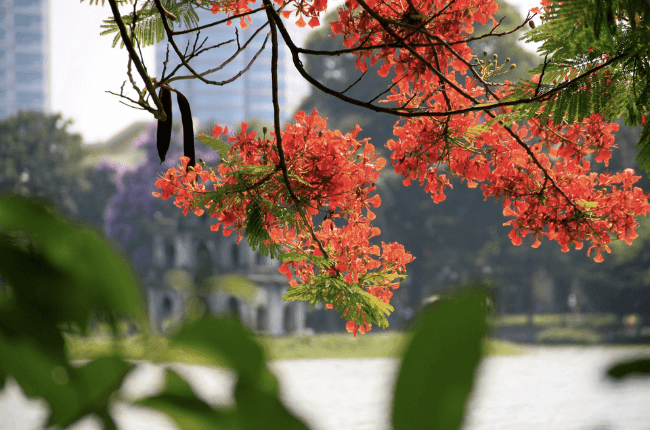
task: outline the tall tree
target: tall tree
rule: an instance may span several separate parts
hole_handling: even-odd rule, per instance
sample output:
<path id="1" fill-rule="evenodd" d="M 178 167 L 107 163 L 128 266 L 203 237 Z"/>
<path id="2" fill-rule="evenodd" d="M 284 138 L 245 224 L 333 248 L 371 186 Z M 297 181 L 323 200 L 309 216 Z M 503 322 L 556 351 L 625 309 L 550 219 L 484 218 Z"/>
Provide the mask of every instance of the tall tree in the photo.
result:
<path id="1" fill-rule="evenodd" d="M 70 121 L 64 121 L 59 113 L 52 115 L 31 111 L 21 111 L 16 115 L 0 121 L 0 191 L 13 192 L 28 196 L 36 196 L 50 199 L 68 213 L 74 214 L 78 209 L 72 193 L 79 187 L 82 176 L 80 165 L 82 157 L 82 140 L 80 135 L 67 132 Z"/>
<path id="2" fill-rule="evenodd" d="M 63 119 L 61 114 L 50 114 L 32 111 L 21 111 L 16 115 L 0 121 L 0 191 L 20 194 L 24 196 L 44 198 L 67 214 L 101 229 L 103 225 L 103 211 L 107 199 L 114 189 L 104 172 L 83 164 L 84 150 L 81 136 L 67 131 L 72 121 Z"/>

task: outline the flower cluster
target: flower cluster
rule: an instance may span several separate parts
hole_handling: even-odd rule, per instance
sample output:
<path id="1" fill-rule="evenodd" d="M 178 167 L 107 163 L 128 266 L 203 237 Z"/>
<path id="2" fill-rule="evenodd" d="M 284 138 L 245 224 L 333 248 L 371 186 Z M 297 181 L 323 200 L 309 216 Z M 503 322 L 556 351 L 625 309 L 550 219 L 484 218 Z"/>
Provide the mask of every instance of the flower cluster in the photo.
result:
<path id="1" fill-rule="evenodd" d="M 617 125 L 604 122 L 599 115 L 593 115 L 579 122 L 557 126 L 548 121 L 544 125 L 538 120 L 532 120 L 523 125 L 510 127 L 516 137 L 498 124 L 472 132 L 469 117 L 480 115 L 468 115 L 461 118 L 452 116 L 447 120 L 424 118 L 409 120 L 394 129 L 397 140 L 389 140 L 388 145 L 396 172 L 405 176 L 404 184 L 409 185 L 411 180 L 418 180 L 432 196 L 434 202 L 439 203 L 445 199 L 445 189 L 451 185 L 447 175 L 459 177 L 470 187 L 480 186 L 486 199 L 490 197 L 503 200 L 504 216 L 514 218 L 504 223 L 513 227 L 509 236 L 514 245 L 522 244 L 522 237 L 532 234 L 534 240 L 532 247 L 539 247 L 542 236 L 558 242 L 565 253 L 571 245 L 580 250 L 585 241 L 589 243 L 588 254 L 595 250 L 594 261 L 603 261 L 601 251 L 611 252 L 608 246 L 613 236 L 628 242 L 637 236 L 635 217 L 649 212 L 648 195 L 634 185 L 640 178 L 630 168 L 619 174 L 592 172 L 590 160 L 607 164 L 614 144 L 613 132 L 619 129 Z"/>
<path id="2" fill-rule="evenodd" d="M 327 0 L 295 0 L 286 2 L 282 0 L 274 0 L 275 3 L 282 8 L 282 17 L 289 19 L 293 13 L 298 18 L 295 23 L 299 28 L 303 28 L 308 25 L 313 28 L 320 25 L 319 15 L 327 10 Z M 204 4 L 208 5 L 213 14 L 222 13 L 226 13 L 230 16 L 237 15 L 253 11 L 251 6 L 255 4 L 257 0 L 204 0 Z M 242 29 L 248 28 L 248 24 L 252 21 L 250 16 L 239 17 L 239 24 Z M 309 19 L 306 23 L 305 18 Z M 232 24 L 229 20 L 228 25 Z"/>
<path id="3" fill-rule="evenodd" d="M 198 165 L 186 171 L 187 157 L 181 158 L 182 165 L 168 170 L 155 184 L 161 191 L 153 194 L 166 200 L 174 196 L 176 205 L 186 214 L 191 211 L 200 216 L 207 210 L 216 221 L 210 228 L 214 231 L 221 229 L 226 236 L 237 231 L 240 241 L 253 203 L 260 208 L 269 244 L 280 245 L 284 252 L 305 257 L 289 259 L 280 266 L 280 272 L 287 275 L 293 287 L 315 283 L 318 275 L 339 277 L 349 284 L 352 296 L 363 289 L 385 303 L 390 302 L 391 290 L 400 286 L 396 281 L 413 258 L 397 243 L 374 245 L 370 240 L 381 232 L 369 223 L 375 218 L 372 208 L 379 207 L 381 200 L 378 195 L 371 195 L 386 160 L 378 157 L 374 147 L 366 140 L 356 140 L 360 127 L 347 134 L 326 129 L 326 119 L 318 116 L 315 109 L 312 115 L 297 112 L 294 124 L 288 124 L 282 135 L 282 152 L 278 148 L 274 133 L 260 138 L 243 123 L 241 131 L 227 139 L 230 145 L 227 155 L 215 170 Z M 364 331 L 370 329 L 370 321 L 366 321 L 364 312 L 358 311 L 344 315 Z M 228 131 L 216 126 L 213 139 L 224 136 Z M 340 295 L 329 301 L 351 300 Z M 317 215 L 325 217 L 320 224 L 314 219 Z"/>
<path id="4" fill-rule="evenodd" d="M 619 126 L 607 123 L 598 114 L 570 123 L 553 124 L 541 107 L 538 119 L 519 124 L 493 118 L 508 114 L 509 109 L 471 109 L 478 105 L 498 101 L 512 90 L 511 82 L 499 86 L 487 85 L 475 68 L 475 56 L 465 41 L 473 33 L 473 24 L 491 22 L 498 6 L 494 0 L 463 0 L 448 2 L 432 0 L 385 2 L 381 0 L 348 0 L 331 26 L 334 35 L 342 34 L 347 48 L 366 48 L 355 51 L 358 69 L 365 71 L 369 65 L 381 64 L 378 74 L 385 77 L 392 70 L 394 74 L 391 92 L 384 101 L 408 109 L 421 111 L 423 116 L 398 120 L 394 127 L 395 139 L 388 140 L 387 147 L 392 151 L 391 160 L 396 172 L 403 175 L 405 186 L 418 179 L 437 204 L 445 199 L 445 190 L 452 187 L 450 177 L 457 177 L 471 187 L 480 186 L 486 196 L 503 200 L 504 215 L 515 218 L 505 224 L 513 226 L 510 236 L 514 244 L 520 244 L 524 236 L 532 234 L 535 239 L 533 246 L 538 247 L 542 237 L 559 242 L 565 252 L 570 244 L 581 249 L 584 241 L 589 242 L 588 254 L 595 251 L 594 261 L 603 261 L 601 251 L 608 251 L 612 236 L 628 241 L 636 235 L 634 217 L 648 213 L 648 196 L 633 184 L 639 179 L 630 170 L 619 174 L 597 174 L 591 170 L 591 162 L 608 164 L 614 144 L 613 133 Z M 529 86 L 530 96 L 536 93 L 540 75 L 533 77 Z M 590 91 L 589 79 L 579 86 L 580 91 Z M 607 77 L 607 70 L 592 78 Z M 577 72 L 567 74 L 566 79 L 574 78 Z"/>
<path id="5" fill-rule="evenodd" d="M 487 65 L 477 59 L 468 44 L 475 24 L 496 23 L 492 15 L 499 9 L 496 0 L 346 0 L 331 28 L 333 36 L 343 35 L 343 46 L 353 49 L 361 72 L 379 63 L 379 76 L 395 75 L 383 103 L 394 104 L 401 117 L 393 127 L 395 137 L 387 142 L 393 169 L 404 177 L 404 186 L 418 180 L 436 203 L 442 202 L 454 176 L 472 188 L 480 186 L 485 198 L 501 199 L 512 243 L 519 246 L 524 236 L 533 235 L 533 247 L 539 247 L 542 238 L 559 242 L 563 251 L 588 245 L 588 252 L 599 263 L 614 237 L 628 243 L 637 236 L 635 217 L 650 212 L 649 196 L 635 185 L 639 178 L 630 168 L 621 173 L 595 173 L 591 163 L 608 165 L 618 125 L 605 122 L 600 114 L 578 119 L 573 115 L 551 120 L 545 109 L 554 97 L 547 97 L 535 105 L 535 119 L 520 121 L 516 107 L 498 103 L 516 90 L 534 98 L 540 89 L 542 76 L 534 76 L 525 87 L 486 82 L 497 71 L 496 58 Z M 217 127 L 207 142 L 219 150 L 222 160 L 216 170 L 200 166 L 185 172 L 185 165 L 169 170 L 156 184 L 164 200 L 174 195 L 176 206 L 199 215 L 205 210 L 216 220 L 211 229 L 241 235 L 252 220 L 267 233 L 265 245 L 279 247 L 285 252 L 280 272 L 286 275 L 299 300 L 324 300 L 328 309 L 336 308 L 347 320 L 348 331 L 365 333 L 379 318 L 373 308 L 388 314 L 390 298 L 412 256 L 399 244 L 372 243 L 380 231 L 370 224 L 381 201 L 374 186 L 385 163 L 368 140 L 356 140 L 360 127 L 347 134 L 326 129 L 326 119 L 299 112 L 277 140 L 275 134 L 259 137 L 242 123 L 242 131 L 228 138 L 229 146 L 217 139 L 228 132 Z M 319 25 L 319 14 L 326 10 L 328 0 L 275 0 L 285 19 L 296 13 L 298 27 Z M 214 13 L 225 12 L 231 16 L 250 11 L 254 0 L 207 1 Z M 606 70 L 595 70 L 593 77 L 578 81 L 578 91 L 592 91 L 590 79 L 613 80 Z M 566 73 L 565 80 L 575 79 L 577 71 Z M 246 26 L 246 17 L 240 19 L 240 26 Z"/>

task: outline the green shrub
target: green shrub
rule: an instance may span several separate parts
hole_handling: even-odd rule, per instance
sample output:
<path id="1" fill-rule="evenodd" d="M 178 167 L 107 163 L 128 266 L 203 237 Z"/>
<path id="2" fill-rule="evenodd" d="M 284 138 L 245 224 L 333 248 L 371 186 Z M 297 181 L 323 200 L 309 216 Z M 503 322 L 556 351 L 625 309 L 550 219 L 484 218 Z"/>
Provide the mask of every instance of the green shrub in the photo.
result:
<path id="1" fill-rule="evenodd" d="M 602 336 L 592 329 L 588 328 L 555 327 L 554 327 L 540 331 L 537 335 L 537 340 L 539 343 L 552 344 L 596 344 L 601 342 Z"/>

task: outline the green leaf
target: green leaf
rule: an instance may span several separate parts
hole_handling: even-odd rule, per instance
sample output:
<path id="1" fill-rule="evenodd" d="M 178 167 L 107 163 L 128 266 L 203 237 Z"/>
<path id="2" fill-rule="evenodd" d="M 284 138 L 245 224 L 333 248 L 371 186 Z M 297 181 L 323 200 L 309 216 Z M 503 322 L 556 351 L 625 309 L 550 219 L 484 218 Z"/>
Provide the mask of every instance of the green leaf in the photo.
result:
<path id="1" fill-rule="evenodd" d="M 274 243 L 270 236 L 265 223 L 264 215 L 262 211 L 262 207 L 258 200 L 254 200 L 247 205 L 247 214 L 246 227 L 244 235 L 250 247 L 254 250 L 259 250 L 261 255 L 268 256 L 275 258 L 279 255 L 282 249 L 281 245 Z"/>
<path id="2" fill-rule="evenodd" d="M 264 428 L 290 430 L 307 430 L 306 426 L 283 406 L 278 396 L 278 381 L 265 365 L 263 348 L 239 322 L 231 320 L 205 319 L 183 327 L 179 333 L 170 341 L 170 347 L 179 349 L 186 355 L 197 355 L 208 362 L 219 365 L 224 363 L 238 373 L 237 383 L 235 389 L 235 399 L 237 403 L 237 419 L 241 424 L 241 429 L 256 430 Z M 146 400 L 147 404 L 152 405 L 151 401 L 157 401 L 166 408 L 166 412 L 181 416 L 190 405 L 196 409 L 199 417 L 208 417 L 206 409 L 194 400 L 188 402 L 189 388 L 176 378 L 171 385 L 170 392 L 164 394 L 165 398 Z M 190 430 L 198 427 L 182 427 Z M 208 426 L 198 428 L 214 428 Z"/>
<path id="3" fill-rule="evenodd" d="M 636 159 L 639 163 L 639 168 L 644 169 L 650 174 L 650 121 L 646 121 L 641 133 L 640 139 L 636 146 L 636 148 L 639 152 Z"/>
<path id="4" fill-rule="evenodd" d="M 277 391 L 277 382 L 274 377 L 266 367 L 264 361 L 265 357 L 263 348 L 239 322 L 231 320 L 205 319 L 184 326 L 170 341 L 170 348 L 177 348 L 185 354 L 200 356 L 209 363 L 219 366 L 225 364 L 239 373 L 241 378 L 248 380 L 261 389 L 273 392 Z"/>
<path id="5" fill-rule="evenodd" d="M 273 165 L 241 165 L 238 170 L 232 172 L 233 174 L 238 175 L 254 175 L 260 177 L 265 176 L 262 174 L 270 173 L 276 170 L 276 167 Z"/>
<path id="6" fill-rule="evenodd" d="M 66 426 L 88 414 L 95 414 L 100 416 L 106 412 L 106 408 L 114 392 L 120 388 L 126 375 L 134 368 L 134 364 L 127 362 L 116 356 L 105 356 L 96 359 L 78 368 L 70 368 L 68 372 L 69 384 L 74 388 L 78 395 L 79 409 L 78 416 L 71 422 L 64 419 L 66 412 L 59 409 L 53 409 L 48 425 L 59 425 Z M 63 376 L 55 374 L 55 378 L 60 383 L 66 380 Z M 57 370 L 61 373 L 62 369 L 56 369 Z"/>
<path id="7" fill-rule="evenodd" d="M 144 47 L 159 43 L 165 38 L 165 31 L 160 13 L 153 2 L 143 2 L 143 6 L 137 11 L 135 20 L 133 12 L 122 15 L 122 20 L 126 27 L 130 38 L 132 39 L 137 38 L 139 45 Z M 178 18 L 175 20 L 166 20 L 173 30 L 175 25 L 182 26 L 189 29 L 197 26 L 199 22 L 199 18 L 194 7 L 192 0 L 160 0 L 163 7 Z M 106 35 L 115 33 L 112 46 L 115 47 L 120 41 L 120 47 L 124 47 L 120 32 L 113 16 L 103 21 L 100 27 L 102 30 L 100 35 Z M 131 4 L 134 0 L 128 0 Z M 96 2 L 100 0 L 93 0 Z"/>
<path id="8" fill-rule="evenodd" d="M 317 264 L 321 265 L 327 263 L 327 259 L 322 256 L 318 256 L 311 254 L 306 254 L 298 252 L 292 251 L 290 252 L 285 252 L 280 254 L 279 257 L 283 262 L 292 262 L 301 261 L 306 259 Z"/>
<path id="9" fill-rule="evenodd" d="M 458 430 L 461 426 L 468 397 L 472 389 L 474 374 L 480 361 L 483 337 L 486 329 L 486 295 L 477 291 L 472 291 L 454 299 L 438 301 L 424 316 L 417 327 L 406 350 L 396 385 L 393 418 L 393 429 L 398 430 Z"/>
<path id="10" fill-rule="evenodd" d="M 385 316 L 389 315 L 394 311 L 394 307 L 391 305 L 382 301 L 377 297 L 371 294 L 364 290 L 361 290 L 361 294 L 370 302 L 372 307 L 378 309 L 381 313 L 374 312 L 373 314 L 382 316 L 379 320 L 375 321 L 382 329 L 388 327 L 388 321 Z"/>
<path id="11" fill-rule="evenodd" d="M 642 375 L 650 378 L 650 358 L 644 358 L 642 359 L 638 359 L 621 362 L 613 366 L 607 371 L 607 375 L 611 378 L 617 380 L 637 375 Z"/>
<path id="12" fill-rule="evenodd" d="M 590 208 L 594 208 L 598 206 L 598 203 L 585 200 L 579 200 L 575 202 L 577 204 L 584 207 Z"/>
<path id="13" fill-rule="evenodd" d="M 108 242 L 92 231 L 69 222 L 39 201 L 15 197 L 0 198 L 0 275 L 11 288 L 12 296 L 0 302 L 0 373 L 3 381 L 9 375 L 15 378 L 27 396 L 43 398 L 50 406 L 49 424 L 66 427 L 92 412 L 104 422 L 107 429 L 116 428 L 107 411 L 107 406 L 112 395 L 121 385 L 124 377 L 133 366 L 116 357 L 103 357 L 78 368 L 69 366 L 60 324 L 73 322 L 83 329 L 92 313 L 107 316 L 114 326 L 118 314 L 143 318 L 144 314 L 134 276 L 122 258 L 114 252 Z"/>
<path id="14" fill-rule="evenodd" d="M 0 368 L 5 374 L 13 376 L 21 387 L 26 396 L 34 398 L 39 397 L 44 399 L 51 409 L 50 422 L 58 423 L 64 426 L 71 424 L 83 416 L 81 400 L 74 386 L 62 376 L 67 373 L 66 367 L 45 351 L 37 346 L 29 339 L 18 339 L 10 340 L 0 334 Z"/>
<path id="15" fill-rule="evenodd" d="M 188 383 L 172 370 L 166 368 L 165 375 L 166 385 L 162 393 L 156 396 L 139 400 L 136 404 L 160 410 L 173 419 L 182 430 L 229 429 L 241 428 L 235 410 L 216 410 L 202 400 L 198 398 Z"/>
<path id="16" fill-rule="evenodd" d="M 195 139 L 202 143 L 209 146 L 218 152 L 219 156 L 222 160 L 229 157 L 229 152 L 231 148 L 228 144 L 219 139 L 215 137 L 204 134 L 201 134 Z"/>
<path id="17" fill-rule="evenodd" d="M 235 397 L 240 414 L 243 428 L 247 430 L 272 429 L 291 430 L 309 430 L 306 425 L 287 410 L 279 399 L 278 394 L 259 390 L 250 381 L 244 380 L 238 380 L 235 390 Z"/>
<path id="18" fill-rule="evenodd" d="M 25 232 L 31 241 L 29 249 L 21 249 L 6 240 L 0 241 L 0 254 L 4 257 L 0 263 L 0 272 L 15 289 L 19 300 L 47 311 L 59 322 L 73 321 L 84 327 L 91 311 L 102 312 L 111 317 L 117 313 L 130 315 L 144 321 L 144 309 L 135 276 L 125 259 L 114 251 L 109 243 L 94 231 L 68 222 L 38 201 L 15 197 L 0 198 L 0 230 Z M 61 308 L 52 307 L 53 299 Z M 46 277 L 51 282 L 43 282 Z"/>

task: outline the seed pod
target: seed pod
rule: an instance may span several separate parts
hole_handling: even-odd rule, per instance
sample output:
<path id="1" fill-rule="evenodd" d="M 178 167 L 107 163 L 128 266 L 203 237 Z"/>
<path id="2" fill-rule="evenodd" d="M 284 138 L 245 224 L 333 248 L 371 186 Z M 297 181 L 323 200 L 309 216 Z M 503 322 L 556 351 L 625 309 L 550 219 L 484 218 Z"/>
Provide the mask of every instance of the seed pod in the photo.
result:
<path id="1" fill-rule="evenodd" d="M 172 104 L 171 91 L 165 88 L 161 88 L 159 94 L 163 109 L 167 117 L 165 121 L 158 120 L 157 131 L 157 148 L 161 163 L 165 161 L 166 154 L 170 146 L 172 129 Z"/>
<path id="2" fill-rule="evenodd" d="M 195 156 L 194 139 L 193 124 L 190 106 L 186 97 L 181 93 L 177 91 L 177 99 L 182 118 L 183 134 L 183 138 L 184 156 L 188 156 L 190 160 L 188 166 L 194 168 L 195 164 Z"/>

